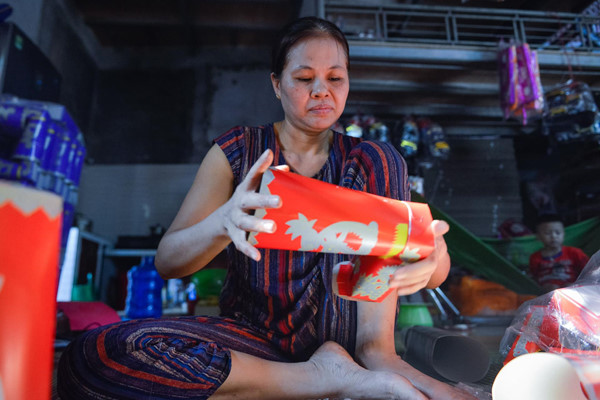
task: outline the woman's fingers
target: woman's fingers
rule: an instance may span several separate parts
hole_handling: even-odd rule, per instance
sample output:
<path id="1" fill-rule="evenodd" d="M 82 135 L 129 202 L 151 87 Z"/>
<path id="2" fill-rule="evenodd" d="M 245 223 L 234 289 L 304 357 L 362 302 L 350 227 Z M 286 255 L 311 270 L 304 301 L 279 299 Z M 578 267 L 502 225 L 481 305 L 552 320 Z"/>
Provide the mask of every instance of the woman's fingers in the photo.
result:
<path id="1" fill-rule="evenodd" d="M 253 191 L 257 189 L 259 185 L 262 175 L 271 165 L 273 160 L 273 154 L 271 150 L 267 149 L 259 158 L 250 169 L 247 175 L 241 183 L 239 187 L 243 190 L 249 191 Z"/>
<path id="2" fill-rule="evenodd" d="M 261 257 L 260 252 L 246 240 L 245 234 L 240 235 L 236 235 L 232 240 L 237 250 L 256 261 L 259 261 Z M 243 232 L 242 230 L 238 232 Z"/>
<path id="3" fill-rule="evenodd" d="M 423 282 L 416 283 L 411 285 L 398 287 L 396 291 L 398 296 L 405 296 L 413 294 L 419 291 L 425 287 L 427 283 L 427 281 L 423 281 Z"/>
<path id="4" fill-rule="evenodd" d="M 242 216 L 232 218 L 228 224 L 226 224 L 228 234 L 237 250 L 256 261 L 259 261 L 261 257 L 259 251 L 247 241 L 247 231 L 266 232 L 270 232 L 275 229 L 275 225 L 273 221 L 263 220 L 243 214 Z"/>
<path id="5" fill-rule="evenodd" d="M 399 296 L 413 293 L 425 287 L 438 267 L 440 255 L 447 253 L 447 247 L 443 235 L 448 232 L 449 226 L 447 222 L 440 220 L 434 220 L 431 225 L 434 237 L 434 248 L 430 255 L 422 260 L 411 263 L 397 269 L 390 277 L 388 283 L 390 287 L 398 289 Z"/>
<path id="6" fill-rule="evenodd" d="M 284 164 L 282 165 L 275 166 L 272 168 L 279 170 L 287 172 L 289 172 L 290 168 L 289 165 Z"/>
<path id="7" fill-rule="evenodd" d="M 442 236 L 448 232 L 450 228 L 448 223 L 446 221 L 442 220 L 434 220 L 431 225 L 432 227 L 433 233 L 436 238 Z"/>
<path id="8" fill-rule="evenodd" d="M 242 210 L 248 210 L 262 208 L 277 208 L 281 206 L 281 200 L 279 196 L 275 195 L 267 195 L 254 192 L 248 192 L 246 193 L 239 193 L 239 198 L 238 202 L 239 206 Z"/>
<path id="9" fill-rule="evenodd" d="M 430 260 L 425 259 L 420 261 L 400 267 L 390 276 L 389 286 L 393 288 L 397 288 L 421 282 L 427 283 L 436 266 L 435 263 Z"/>
<path id="10" fill-rule="evenodd" d="M 235 191 L 233 199 L 237 206 L 244 210 L 248 210 L 260 208 L 277 208 L 281 206 L 281 201 L 279 196 L 261 194 L 256 192 L 263 174 L 269 167 L 272 162 L 273 154 L 271 150 L 266 150 L 251 168 L 247 175 Z"/>
<path id="11" fill-rule="evenodd" d="M 276 228 L 276 223 L 272 220 L 265 220 L 244 214 L 236 221 L 236 227 L 241 230 L 245 232 L 260 232 L 271 233 L 275 232 Z"/>
<path id="12" fill-rule="evenodd" d="M 256 192 L 262 178 L 263 173 L 270 167 L 273 161 L 273 154 L 271 150 L 266 150 L 250 169 L 247 175 L 236 189 L 232 197 L 229 201 L 228 209 L 225 226 L 229 236 L 237 249 L 247 256 L 257 261 L 260 260 L 260 252 L 247 241 L 247 232 L 260 232 L 271 233 L 275 231 L 276 226 L 273 220 L 263 220 L 250 215 L 252 210 L 264 208 L 276 208 L 281 207 L 281 200 L 279 196 L 275 195 L 261 194 Z M 287 171 L 289 166 L 280 166 L 279 169 Z"/>
<path id="13" fill-rule="evenodd" d="M 450 228 L 448 222 L 441 220 L 434 220 L 432 223 L 432 228 L 434 236 L 434 243 L 435 247 L 433 253 L 438 254 L 447 252 L 447 245 L 443 236 L 448 232 Z"/>

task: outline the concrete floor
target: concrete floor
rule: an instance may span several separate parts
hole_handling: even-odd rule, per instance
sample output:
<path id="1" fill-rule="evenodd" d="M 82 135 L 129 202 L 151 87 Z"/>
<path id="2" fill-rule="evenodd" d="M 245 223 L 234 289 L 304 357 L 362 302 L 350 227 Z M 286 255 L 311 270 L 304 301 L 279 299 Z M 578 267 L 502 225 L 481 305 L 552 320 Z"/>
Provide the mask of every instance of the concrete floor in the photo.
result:
<path id="1" fill-rule="evenodd" d="M 444 328 L 450 332 L 469 337 L 483 344 L 485 348 L 489 351 L 490 361 L 489 369 L 485 377 L 479 381 L 471 383 L 462 383 L 458 386 L 466 385 L 468 389 L 478 396 L 479 399 L 491 399 L 491 388 L 497 374 L 502 367 L 503 358 L 499 352 L 499 348 L 501 340 L 507 328 L 510 324 L 511 318 L 481 318 L 474 323 L 470 322 L 465 329 L 459 329 L 447 326 Z M 397 329 L 396 340 L 396 347 L 399 354 L 403 354 L 404 350 L 401 331 Z M 436 323 L 436 327 L 442 327 L 440 323 Z M 448 383 L 454 384 L 452 381 Z"/>
<path id="2" fill-rule="evenodd" d="M 455 326 L 451 327 L 446 325 L 446 329 L 450 332 L 472 338 L 483 344 L 490 354 L 490 367 L 485 377 L 478 382 L 466 384 L 468 389 L 472 391 L 477 391 L 477 397 L 481 400 L 491 400 L 491 388 L 494 380 L 502 365 L 502 359 L 499 353 L 499 345 L 506 329 L 510 324 L 511 318 L 491 318 L 483 318 L 467 320 L 466 329 L 459 329 Z M 396 347 L 399 354 L 404 352 L 400 328 L 396 332 Z M 55 367 L 57 362 L 64 347 L 68 342 L 60 343 L 55 350 Z M 55 368 L 54 369 L 52 387 L 52 399 L 57 400 Z M 202 308 L 203 314 L 214 315 L 214 310 L 209 307 Z M 436 327 L 441 327 L 445 325 L 436 320 Z"/>

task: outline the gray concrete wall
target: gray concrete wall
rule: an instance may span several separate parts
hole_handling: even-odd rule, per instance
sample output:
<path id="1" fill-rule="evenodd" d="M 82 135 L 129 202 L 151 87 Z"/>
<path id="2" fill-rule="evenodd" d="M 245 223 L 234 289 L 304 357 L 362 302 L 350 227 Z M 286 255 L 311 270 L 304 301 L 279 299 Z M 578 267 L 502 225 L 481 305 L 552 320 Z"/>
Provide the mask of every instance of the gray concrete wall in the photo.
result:
<path id="1" fill-rule="evenodd" d="M 20 0 L 9 2 L 13 8 L 13 14 L 6 20 L 16 24 L 40 49 L 55 67 L 62 77 L 60 101 L 67 109 L 82 131 L 87 131 L 89 122 L 97 68 L 94 62 L 68 17 L 68 12 L 62 0 Z"/>
<path id="2" fill-rule="evenodd" d="M 82 175 L 78 211 L 94 222 L 93 232 L 114 241 L 120 235 L 145 235 L 149 233 L 149 227 L 158 223 L 166 227 L 170 224 L 191 184 L 200 163 L 215 137 L 236 125 L 257 125 L 280 119 L 282 115 L 280 104 L 273 94 L 267 69 L 246 69 L 219 67 L 200 68 L 161 75 L 164 82 L 158 84 L 154 73 L 139 74 L 138 78 L 128 79 L 130 73 L 108 72 L 101 74 L 99 89 L 95 109 L 91 135 L 86 135 L 92 153 L 89 158 L 96 163 L 85 165 Z M 141 105 L 133 99 L 140 97 L 143 104 L 149 103 L 150 114 L 136 107 Z M 125 88 L 149 86 L 139 94 Z M 188 121 L 176 121 L 177 112 Z M 161 92 L 152 93 L 152 88 L 164 88 Z M 101 147 L 107 154 L 93 153 Z M 184 102 L 191 102 L 190 107 L 180 107 Z M 168 90 L 170 86 L 177 84 L 177 90 Z"/>
<path id="3" fill-rule="evenodd" d="M 97 68 L 93 59 L 87 50 L 82 40 L 67 18 L 67 13 L 60 0 L 44 0 L 43 16 L 41 20 L 39 46 L 62 76 L 60 103 L 65 106 L 81 130 L 85 133 L 89 131 L 89 125 L 91 117 L 91 107 L 95 89 Z"/>
<path id="4" fill-rule="evenodd" d="M 20 0 L 13 5 L 14 12 L 11 18 L 40 48 L 62 75 L 61 101 L 83 131 L 88 151 L 88 158 L 82 176 L 78 212 L 93 220 L 95 233 L 116 241 L 118 235 L 146 235 L 150 226 L 156 224 L 169 225 L 193 179 L 196 169 L 216 136 L 236 125 L 256 125 L 280 119 L 283 114 L 270 85 L 268 49 L 248 52 L 208 50 L 183 63 L 176 61 L 178 53 L 144 54 L 118 54 L 101 48 L 66 0 Z"/>
<path id="5" fill-rule="evenodd" d="M 151 226 L 159 224 L 167 228 L 175 216 L 194 178 L 198 166 L 191 164 L 121 164 L 119 165 L 86 165 L 82 173 L 78 211 L 92 221 L 92 232 L 114 241 L 121 235 L 149 235 Z"/>
<path id="6" fill-rule="evenodd" d="M 520 192 L 520 183 L 512 138 L 482 138 L 476 140 L 451 136 L 448 140 L 451 150 L 449 159 L 441 162 L 439 167 L 424 171 L 425 181 L 425 196 L 429 201 L 477 236 L 484 237 L 498 237 L 498 227 L 509 218 L 520 218 L 522 211 Z"/>
<path id="7" fill-rule="evenodd" d="M 92 119 L 89 130 L 86 134 L 88 151 L 88 162 L 99 164 L 121 164 L 174 163 L 187 162 L 192 154 L 191 135 L 191 116 L 194 105 L 194 70 L 169 71 L 165 70 L 140 71 L 128 70 L 126 71 L 104 71 L 99 73 L 92 112 Z"/>
<path id="8" fill-rule="evenodd" d="M 221 68 L 213 70 L 211 76 L 212 85 L 215 89 L 208 107 L 210 117 L 206 132 L 206 138 L 210 140 L 234 126 L 239 125 L 257 125 L 282 119 L 283 115 L 280 103 L 276 98 L 271 85 L 269 67 L 249 69 L 235 69 Z"/>
<path id="9" fill-rule="evenodd" d="M 15 0 L 7 2 L 13 7 L 13 12 L 8 21 L 12 22 L 19 26 L 28 37 L 35 43 L 39 45 L 40 33 L 40 23 L 42 16 L 42 11 L 45 0 Z"/>
<path id="10" fill-rule="evenodd" d="M 118 54 L 101 48 L 64 0 L 19 0 L 13 19 L 38 44 L 63 75 L 62 101 L 83 130 L 88 148 L 88 161 L 83 170 L 78 211 L 93 221 L 95 233 L 114 241 L 120 235 L 148 235 L 150 226 L 158 223 L 166 227 L 170 224 L 192 182 L 199 164 L 216 136 L 237 125 L 255 125 L 277 120 L 282 117 L 281 108 L 273 93 L 269 77 L 268 49 L 249 52 L 242 49 L 207 49 L 181 62 L 176 51 L 153 54 L 137 53 Z M 513 150 L 508 141 L 454 142 L 453 160 L 443 167 L 444 177 L 430 194 L 437 204 L 478 235 L 490 236 L 505 218 L 520 216 Z M 494 183 L 482 193 L 473 190 L 474 182 Z M 430 176 L 427 182 L 429 189 L 438 179 Z M 487 156 L 485 160 L 469 158 L 473 154 Z M 306 2 L 306 6 L 312 11 L 315 6 L 312 2 Z M 469 166 L 480 161 L 481 166 L 474 169 Z"/>
<path id="11" fill-rule="evenodd" d="M 282 118 L 281 108 L 273 93 L 267 66 L 241 67 L 202 65 L 176 69 L 113 70 L 99 72 L 96 94 L 92 108 L 92 119 L 89 130 L 86 134 L 89 161 L 98 164 L 179 163 L 199 163 L 210 147 L 214 138 L 234 126 L 263 124 Z"/>

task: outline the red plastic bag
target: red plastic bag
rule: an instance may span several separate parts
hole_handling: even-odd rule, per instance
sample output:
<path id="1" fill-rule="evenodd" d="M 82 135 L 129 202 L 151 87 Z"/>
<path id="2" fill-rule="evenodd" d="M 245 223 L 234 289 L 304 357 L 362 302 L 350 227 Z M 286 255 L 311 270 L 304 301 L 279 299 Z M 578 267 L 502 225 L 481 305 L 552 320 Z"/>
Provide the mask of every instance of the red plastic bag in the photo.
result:
<path id="1" fill-rule="evenodd" d="M 525 303 L 520 307 L 511 324 L 507 329 L 500 345 L 500 352 L 505 358 L 505 364 L 521 355 L 540 351 L 558 354 L 568 359 L 574 366 L 586 395 L 589 399 L 600 400 L 600 250 L 591 258 L 575 283 L 568 287 L 555 290 Z"/>

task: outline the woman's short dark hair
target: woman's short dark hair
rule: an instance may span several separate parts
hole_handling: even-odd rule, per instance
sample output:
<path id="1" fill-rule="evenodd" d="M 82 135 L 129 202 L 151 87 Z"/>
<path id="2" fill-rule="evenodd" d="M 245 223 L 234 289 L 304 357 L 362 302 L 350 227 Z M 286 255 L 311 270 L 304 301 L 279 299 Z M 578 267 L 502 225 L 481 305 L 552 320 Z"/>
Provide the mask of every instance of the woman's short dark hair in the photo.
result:
<path id="1" fill-rule="evenodd" d="M 273 47 L 272 55 L 271 68 L 272 73 L 278 78 L 285 67 L 290 49 L 297 43 L 306 38 L 325 36 L 330 37 L 338 42 L 342 47 L 346 55 L 347 63 L 349 59 L 349 45 L 342 31 L 333 23 L 327 20 L 315 17 L 304 17 L 294 21 L 286 26 L 281 32 L 276 43 Z"/>

